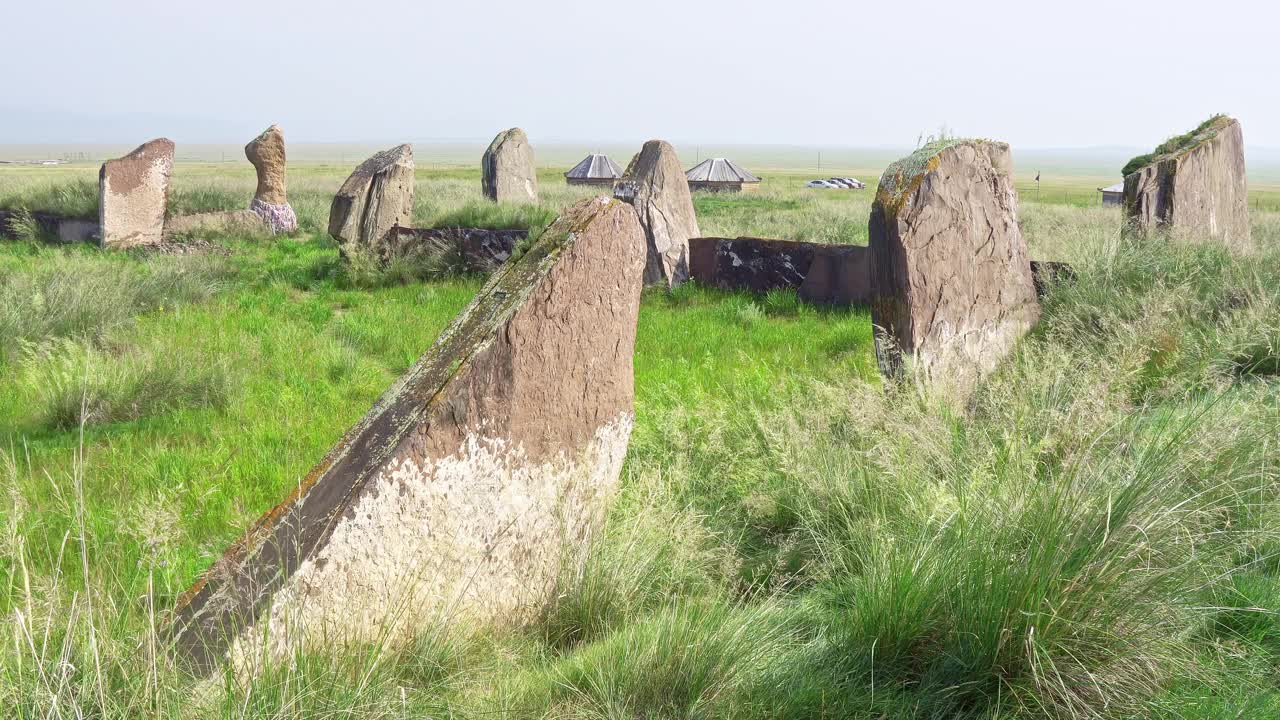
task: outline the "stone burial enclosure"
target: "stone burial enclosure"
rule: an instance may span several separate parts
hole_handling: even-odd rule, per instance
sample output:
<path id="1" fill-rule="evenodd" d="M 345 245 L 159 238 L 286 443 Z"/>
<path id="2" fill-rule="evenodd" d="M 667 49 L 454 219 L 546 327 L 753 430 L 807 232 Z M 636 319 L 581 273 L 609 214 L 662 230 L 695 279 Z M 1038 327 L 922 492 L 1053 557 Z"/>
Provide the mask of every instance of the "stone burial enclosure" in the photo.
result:
<path id="1" fill-rule="evenodd" d="M 244 147 L 246 156 L 256 169 L 257 189 L 248 209 L 168 217 L 170 188 L 176 145 L 166 137 L 150 140 L 122 157 L 106 161 L 99 170 L 99 207 L 97 219 L 63 217 L 49 213 L 30 213 L 39 227 L 61 242 L 99 242 L 104 248 L 115 249 L 155 246 L 180 235 L 201 231 L 237 229 L 254 232 L 288 233 L 297 229 L 296 215 L 287 201 L 285 189 L 286 159 L 283 132 L 278 125 L 273 125 Z M 6 230 L 10 221 L 20 215 L 14 211 L 0 211 L 0 235 Z"/>
<path id="2" fill-rule="evenodd" d="M 867 304 L 871 299 L 869 252 L 867 247 L 744 237 L 734 239 L 703 237 L 689 240 L 690 275 L 703 285 L 729 290 L 740 289 L 759 294 L 778 289 L 795 289 L 802 300 L 816 304 L 839 306 Z"/>
<path id="3" fill-rule="evenodd" d="M 643 233 L 630 206 L 602 196 L 570 207 L 528 249 L 501 267 L 427 352 L 376 403 L 284 501 L 264 515 L 179 601 L 169 630 L 181 655 L 205 673 L 227 658 L 239 669 L 265 657 L 279 659 L 303 642 L 397 642 L 422 625 L 464 618 L 477 622 L 514 623 L 543 607 L 565 569 L 579 563 L 617 484 L 633 420 L 633 353 L 644 260 Z"/>
<path id="4" fill-rule="evenodd" d="M 518 243 L 528 236 L 528 230 L 493 230 L 478 228 L 411 228 L 415 189 L 415 169 L 411 144 L 403 144 L 376 154 L 357 167 L 340 188 L 331 204 L 328 232 L 337 241 L 342 258 L 366 256 L 383 265 L 398 259 L 414 261 L 437 261 L 454 269 L 470 273 L 492 273 L 512 255 Z"/>
<path id="5" fill-rule="evenodd" d="M 800 299 L 808 303 L 838 307 L 869 305 L 873 298 L 871 283 L 871 257 L 869 247 L 747 237 L 732 238 L 696 237 L 690 239 L 690 276 L 702 284 L 724 290 L 744 290 L 756 294 L 782 289 L 796 290 Z M 1052 283 L 1070 280 L 1074 275 L 1069 265 L 1063 262 L 1030 260 L 1030 264 L 1037 296 L 1042 297 Z"/>

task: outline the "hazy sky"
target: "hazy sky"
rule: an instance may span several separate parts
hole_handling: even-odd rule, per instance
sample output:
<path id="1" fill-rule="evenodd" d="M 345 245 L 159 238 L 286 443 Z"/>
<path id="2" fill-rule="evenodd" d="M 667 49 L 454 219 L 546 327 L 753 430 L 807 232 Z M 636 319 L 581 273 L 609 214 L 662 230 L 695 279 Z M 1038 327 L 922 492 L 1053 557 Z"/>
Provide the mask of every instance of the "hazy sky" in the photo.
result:
<path id="1" fill-rule="evenodd" d="M 944 125 L 956 134 L 999 138 L 1023 147 L 1150 146 L 1218 111 L 1240 117 L 1249 146 L 1280 147 L 1280 5 L 1262 0 L 1055 2 L 1029 0 L 836 2 L 659 0 L 631 2 L 378 0 L 300 1 L 7 0 L 2 13 L 0 143 L 135 142 L 161 134 L 182 142 L 242 142 L 272 122 L 282 123 L 291 141 L 385 142 L 488 138 L 504 126 L 521 125 L 537 141 L 640 141 L 653 136 L 687 142 L 908 146 Z"/>

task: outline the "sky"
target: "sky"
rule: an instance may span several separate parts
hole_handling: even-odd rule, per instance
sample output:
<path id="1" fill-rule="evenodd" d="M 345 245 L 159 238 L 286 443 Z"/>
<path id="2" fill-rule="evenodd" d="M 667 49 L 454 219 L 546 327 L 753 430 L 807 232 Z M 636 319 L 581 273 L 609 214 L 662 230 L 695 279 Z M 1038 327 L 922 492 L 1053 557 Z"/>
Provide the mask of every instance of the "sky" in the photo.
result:
<path id="1" fill-rule="evenodd" d="M 291 142 L 389 143 L 487 139 L 503 128 L 519 125 L 537 142 L 637 142 L 656 137 L 678 142 L 913 147 L 920 136 L 940 133 L 1001 139 L 1025 148 L 1149 147 L 1219 111 L 1241 119 L 1247 146 L 1280 148 L 1280 55 L 1274 47 L 1280 4 L 1258 0 L 1059 2 L 981 0 L 976 2 L 751 0 L 723 1 L 416 0 L 270 1 L 14 0 L 5 4 L 0 61 L 0 143 L 133 143 L 164 134 L 181 143 L 241 142 L 277 121 Z"/>

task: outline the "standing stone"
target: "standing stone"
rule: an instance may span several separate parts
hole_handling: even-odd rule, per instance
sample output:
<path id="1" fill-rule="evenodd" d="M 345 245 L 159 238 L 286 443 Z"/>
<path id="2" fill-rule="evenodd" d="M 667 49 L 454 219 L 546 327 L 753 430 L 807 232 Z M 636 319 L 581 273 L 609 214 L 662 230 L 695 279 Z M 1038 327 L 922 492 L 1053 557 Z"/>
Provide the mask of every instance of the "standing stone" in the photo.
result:
<path id="1" fill-rule="evenodd" d="M 877 329 L 877 353 L 882 371 L 893 377 L 900 372 L 902 355 L 911 355 L 927 377 L 963 391 L 973 381 L 993 369 L 1038 318 L 1039 311 L 1028 254 L 1017 220 L 1017 200 L 1013 185 L 1011 153 L 1007 144 L 981 140 L 947 140 L 929 144 L 889 167 L 882 176 L 869 223 L 872 264 L 872 320 Z"/>
<path id="2" fill-rule="evenodd" d="M 497 202 L 532 203 L 537 202 L 537 181 L 532 148 L 524 131 L 519 128 L 512 128 L 498 134 L 484 153 L 482 160 L 482 188 L 486 197 Z"/>
<path id="3" fill-rule="evenodd" d="M 413 368 L 392 386 L 282 503 L 265 514 L 178 602 L 172 631 L 181 652 L 206 672 L 227 656 L 238 666 L 255 657 L 286 658 L 299 643 L 400 642 L 439 621 L 500 624 L 525 620 L 543 608 L 562 572 L 580 563 L 617 484 L 633 420 L 633 352 L 644 258 L 642 232 L 630 206 L 601 196 L 572 206 L 520 256 L 502 266 Z"/>
<path id="4" fill-rule="evenodd" d="M 1248 208 L 1246 170 L 1241 126 L 1237 120 L 1224 116 L 1215 116 L 1187 135 L 1171 139 L 1150 155 L 1135 159 L 1137 168 L 1127 167 L 1124 185 L 1124 203 L 1130 231 L 1138 235 L 1167 231 L 1187 240 L 1218 242 L 1241 252 L 1257 249 L 1252 239 Z"/>
<path id="5" fill-rule="evenodd" d="M 408 227 L 411 221 L 414 197 L 414 165 L 411 145 L 403 144 L 392 149 L 377 153 L 359 166 L 342 185 L 332 201 L 328 229 L 329 234 L 337 241 L 343 256 L 367 252 L 382 256 L 382 245 L 389 231 L 397 225 Z"/>
<path id="6" fill-rule="evenodd" d="M 663 284 L 669 287 L 679 286 L 689 278 L 689 239 L 700 235 L 687 179 L 673 147 L 663 140 L 652 140 L 645 143 L 640 153 L 631 160 L 615 192 L 616 196 L 631 203 L 635 208 L 646 237 L 647 257 L 644 281 L 646 285 Z"/>
<path id="7" fill-rule="evenodd" d="M 159 138 L 143 144 L 124 157 L 107 161 L 101 166 L 99 180 L 99 221 L 102 247 L 123 248 L 161 243 L 163 234 L 175 146 L 171 140 Z"/>
<path id="8" fill-rule="evenodd" d="M 263 219 L 272 232 L 291 232 L 297 229 L 297 216 L 287 201 L 286 190 L 286 156 L 283 132 L 279 125 L 274 124 L 245 146 L 245 154 L 255 168 L 257 175 L 257 187 L 250 209 Z"/>

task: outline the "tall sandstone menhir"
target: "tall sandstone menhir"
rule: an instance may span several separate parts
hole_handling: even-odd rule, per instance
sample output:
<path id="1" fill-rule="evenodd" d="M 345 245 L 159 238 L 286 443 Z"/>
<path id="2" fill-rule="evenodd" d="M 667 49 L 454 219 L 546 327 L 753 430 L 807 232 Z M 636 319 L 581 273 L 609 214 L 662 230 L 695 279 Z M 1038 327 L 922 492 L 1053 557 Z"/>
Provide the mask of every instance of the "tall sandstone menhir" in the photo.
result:
<path id="1" fill-rule="evenodd" d="M 911 355 L 928 378 L 965 392 L 974 381 L 991 370 L 1040 316 L 1028 254 L 1017 221 L 1017 201 L 1012 182 L 1012 160 L 1008 144 L 982 140 L 945 140 L 931 143 L 889 167 L 882 176 L 870 217 L 870 248 L 872 255 L 872 314 L 881 369 L 888 375 L 900 374 L 902 355 Z"/>
<path id="2" fill-rule="evenodd" d="M 259 216 L 273 233 L 291 232 L 297 229 L 297 216 L 287 200 L 286 189 L 286 156 L 283 132 L 279 125 L 274 124 L 245 146 L 245 154 L 257 172 L 257 188 L 249 209 Z"/>
<path id="3" fill-rule="evenodd" d="M 645 285 L 664 284 L 669 287 L 677 286 L 689 279 L 689 240 L 700 235 L 687 179 L 673 147 L 663 140 L 652 140 L 645 143 L 641 151 L 631 161 L 615 189 L 615 196 L 631 203 L 635 208 L 646 237 L 647 251 Z"/>
<path id="4" fill-rule="evenodd" d="M 482 156 L 482 191 L 487 198 L 496 202 L 533 203 L 537 201 L 537 182 L 533 151 L 525 132 L 518 127 L 499 132 Z"/>
<path id="5" fill-rule="evenodd" d="M 340 188 L 332 201 L 328 227 L 329 234 L 338 242 L 340 251 L 344 257 L 369 253 L 378 258 L 384 256 L 383 247 L 393 226 L 410 227 L 414 200 L 414 163 L 411 145 L 404 144 L 376 154 L 357 167 Z"/>
<path id="6" fill-rule="evenodd" d="M 1257 248 L 1252 238 L 1248 209 L 1246 172 L 1242 132 L 1239 122 L 1226 116 L 1214 116 L 1189 133 L 1170 139 L 1150 154 L 1136 158 L 1125 167 L 1124 201 L 1129 233 L 1140 236 L 1156 232 L 1169 232 L 1181 239 L 1222 243 L 1233 250 L 1249 251 Z"/>
<path id="7" fill-rule="evenodd" d="M 633 420 L 633 354 L 644 258 L 642 232 L 630 206 L 601 196 L 573 205 L 523 253 L 501 266 L 441 337 L 277 507 L 269 511 L 179 600 L 171 630 L 181 653 L 206 672 L 227 657 L 237 668 L 265 655 L 279 660 L 296 647 L 353 642 L 399 643 L 442 622 L 517 623 L 544 608 L 563 572 L 580 565 L 617 483 Z"/>
<path id="8" fill-rule="evenodd" d="M 122 158 L 109 160 L 101 166 L 99 178 L 99 221 L 102 247 L 119 249 L 160 243 L 163 238 L 175 146 L 171 140 L 160 138 L 146 142 Z"/>

